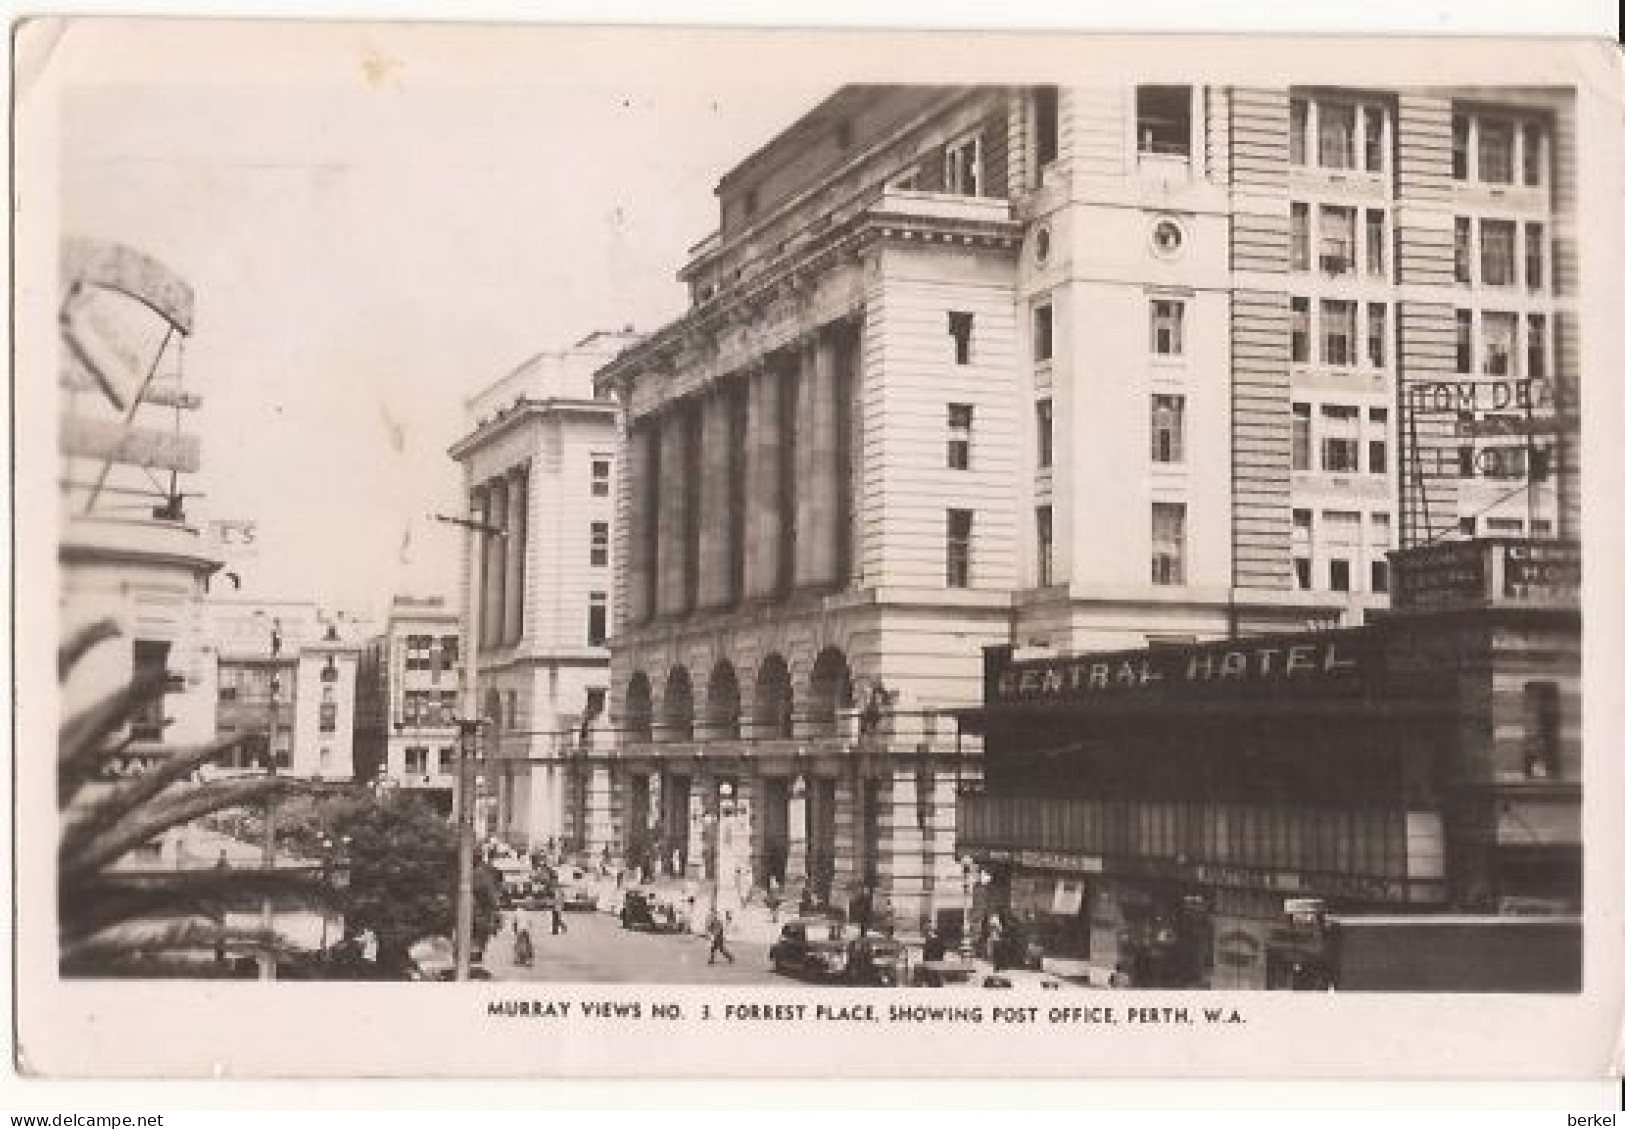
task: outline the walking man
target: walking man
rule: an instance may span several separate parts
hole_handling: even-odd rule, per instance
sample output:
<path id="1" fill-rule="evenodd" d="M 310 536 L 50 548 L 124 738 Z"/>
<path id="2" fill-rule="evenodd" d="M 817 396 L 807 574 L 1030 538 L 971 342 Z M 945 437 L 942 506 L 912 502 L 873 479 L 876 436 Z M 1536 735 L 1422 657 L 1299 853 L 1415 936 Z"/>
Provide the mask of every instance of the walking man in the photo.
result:
<path id="1" fill-rule="evenodd" d="M 714 907 L 710 912 L 707 923 L 707 929 L 710 939 L 710 948 L 708 958 L 708 964 L 714 964 L 718 955 L 724 956 L 730 965 L 736 960 L 726 946 L 726 934 L 724 922 Z"/>

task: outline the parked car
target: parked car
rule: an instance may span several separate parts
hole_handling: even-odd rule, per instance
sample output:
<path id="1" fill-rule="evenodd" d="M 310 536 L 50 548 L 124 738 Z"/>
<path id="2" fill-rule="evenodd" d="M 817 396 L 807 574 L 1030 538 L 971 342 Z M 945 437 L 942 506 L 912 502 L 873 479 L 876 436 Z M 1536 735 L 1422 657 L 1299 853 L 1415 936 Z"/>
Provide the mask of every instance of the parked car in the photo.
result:
<path id="1" fill-rule="evenodd" d="M 902 984 L 906 962 L 906 951 L 900 943 L 890 939 L 870 936 L 854 939 L 849 943 L 846 979 L 852 985 L 894 987 Z"/>
<path id="2" fill-rule="evenodd" d="M 912 984 L 917 987 L 941 987 L 964 986 L 978 973 L 978 966 L 970 962 L 957 959 L 946 958 L 938 960 L 926 961 L 916 965 L 913 971 Z"/>
<path id="3" fill-rule="evenodd" d="M 623 928 L 645 930 L 653 932 L 681 932 L 681 919 L 674 905 L 661 899 L 652 891 L 634 889 L 625 892 L 620 912 L 620 921 Z"/>
<path id="4" fill-rule="evenodd" d="M 1075 985 L 1054 975 L 1025 969 L 1004 969 L 978 974 L 970 979 L 970 986 L 983 989 L 1025 991 L 1053 991 L 1073 989 Z"/>
<path id="5" fill-rule="evenodd" d="M 797 919 L 783 924 L 779 937 L 770 948 L 768 955 L 774 971 L 825 980 L 845 980 L 850 962 L 849 941 L 840 925 L 821 919 Z"/>
<path id="6" fill-rule="evenodd" d="M 591 884 L 591 878 L 585 870 L 579 867 L 571 866 L 563 868 L 556 885 L 560 908 L 564 911 L 592 911 L 598 909 L 598 896 Z"/>
<path id="7" fill-rule="evenodd" d="M 408 952 L 409 963 L 407 971 L 407 979 L 415 981 L 451 981 L 455 979 L 455 957 L 452 942 L 443 936 L 431 936 L 423 939 L 411 946 Z M 491 973 L 477 962 L 483 957 L 483 951 L 475 951 L 470 954 L 472 958 L 469 974 L 471 980 L 491 980 Z"/>

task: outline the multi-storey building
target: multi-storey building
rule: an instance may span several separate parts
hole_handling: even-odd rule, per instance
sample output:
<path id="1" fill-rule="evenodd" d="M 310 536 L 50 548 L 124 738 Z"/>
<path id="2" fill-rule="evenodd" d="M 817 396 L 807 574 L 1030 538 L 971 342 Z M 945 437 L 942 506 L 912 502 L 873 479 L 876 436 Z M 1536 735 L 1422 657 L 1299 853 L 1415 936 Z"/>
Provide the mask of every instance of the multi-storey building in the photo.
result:
<path id="1" fill-rule="evenodd" d="M 473 429 L 450 449 L 462 465 L 477 528 L 470 531 L 464 586 L 479 582 L 467 605 L 478 619 L 471 632 L 480 716 L 486 723 L 480 776 L 491 801 L 479 809 L 486 831 L 520 846 L 543 846 L 550 840 L 580 849 L 601 850 L 608 836 L 608 770 L 594 758 L 607 700 L 617 415 L 615 404 L 593 394 L 592 371 L 635 337 L 630 332 L 592 334 L 567 350 L 540 354 L 467 401 Z"/>
<path id="2" fill-rule="evenodd" d="M 217 597 L 207 603 L 209 651 L 213 660 L 208 679 L 216 699 L 215 736 L 224 737 L 247 733 L 256 735 L 236 750 L 234 762 L 220 766 L 226 769 L 253 769 L 264 765 L 263 741 L 268 739 L 280 771 L 312 779 L 349 780 L 356 777 L 357 684 L 362 648 L 357 640 L 368 634 L 365 620 L 343 613 L 327 614 L 314 603 L 299 601 L 266 601 Z"/>
<path id="3" fill-rule="evenodd" d="M 1356 622 L 1385 602 L 1387 549 L 1448 535 L 1471 519 L 1568 523 L 1543 485 L 1528 491 L 1528 436 L 1482 424 L 1493 395 L 1401 416 L 1402 392 L 1421 404 L 1441 385 L 1542 373 L 1573 387 L 1573 116 L 1565 95 L 1536 91 L 1348 91 L 1148 85 L 1119 88 L 844 88 L 720 180 L 721 225 L 683 267 L 693 308 L 603 368 L 598 386 L 621 397 L 626 432 L 612 710 L 622 742 L 616 807 L 622 846 L 704 874 L 724 796 L 746 812 L 756 881 L 805 879 L 836 903 L 869 889 L 906 917 L 960 904 L 953 801 L 977 748 L 938 718 L 978 699 L 979 647 L 1002 642 L 1068 651 L 1142 646 Z M 1462 282 L 1452 268 L 1453 228 L 1476 271 Z M 1469 465 L 1498 488 L 1491 500 L 1457 477 Z M 1457 324 L 1472 328 L 1467 349 L 1450 348 Z M 1572 450 L 1535 461 L 1571 469 Z"/>
<path id="4" fill-rule="evenodd" d="M 462 627 L 459 613 L 440 596 L 420 597 L 394 596 L 382 635 L 369 643 L 361 656 L 358 698 L 358 740 L 379 781 L 416 792 L 448 814 L 455 785 L 458 732 L 457 722 L 461 715 Z"/>

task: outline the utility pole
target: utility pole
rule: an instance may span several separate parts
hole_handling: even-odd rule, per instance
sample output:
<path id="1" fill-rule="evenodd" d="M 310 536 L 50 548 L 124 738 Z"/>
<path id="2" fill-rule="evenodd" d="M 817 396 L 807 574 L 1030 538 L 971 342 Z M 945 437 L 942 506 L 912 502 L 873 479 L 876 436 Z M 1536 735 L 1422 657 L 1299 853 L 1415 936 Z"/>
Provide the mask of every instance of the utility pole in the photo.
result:
<path id="1" fill-rule="evenodd" d="M 456 981 L 468 981 L 471 961 L 473 913 L 474 797 L 470 770 L 477 762 L 480 725 L 477 684 L 480 602 L 483 579 L 483 536 L 505 537 L 507 531 L 480 520 L 435 514 L 433 519 L 466 529 L 470 554 L 470 582 L 465 595 L 465 657 L 463 679 L 463 716 L 459 721 L 457 780 L 455 813 L 458 849 L 454 948 Z"/>
<path id="2" fill-rule="evenodd" d="M 270 643 L 271 666 L 270 670 L 268 712 L 269 729 L 266 748 L 268 777 L 274 778 L 277 773 L 277 753 L 276 746 L 279 688 L 278 665 L 281 646 L 280 621 L 272 620 Z M 275 869 L 275 837 L 276 803 L 274 794 L 267 797 L 265 809 L 262 851 L 262 862 L 268 877 Z M 277 979 L 275 953 L 267 951 L 261 954 L 259 962 L 259 979 L 268 981 Z M 271 896 L 267 894 L 262 901 L 262 931 L 268 939 L 274 929 L 274 909 Z"/>

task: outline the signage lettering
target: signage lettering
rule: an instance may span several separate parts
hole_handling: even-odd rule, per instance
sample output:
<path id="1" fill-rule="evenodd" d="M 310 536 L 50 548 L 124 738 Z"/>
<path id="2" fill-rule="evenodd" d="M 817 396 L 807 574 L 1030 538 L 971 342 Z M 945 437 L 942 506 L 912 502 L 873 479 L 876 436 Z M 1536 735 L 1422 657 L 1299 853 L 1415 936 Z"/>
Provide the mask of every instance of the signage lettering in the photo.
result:
<path id="1" fill-rule="evenodd" d="M 1129 654 L 1035 661 L 1009 667 L 999 673 L 994 688 L 996 700 L 1018 700 L 1088 696 L 1109 692 L 1141 690 L 1164 685 L 1175 691 L 1182 687 L 1308 682 L 1350 678 L 1360 672 L 1361 660 L 1351 641 L 1330 639 L 1289 643 L 1264 642 L 1254 645 L 1210 645 L 1194 648 L 1174 648 Z"/>

